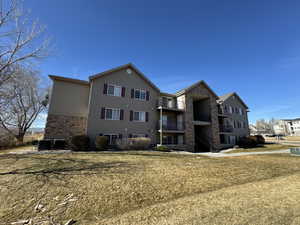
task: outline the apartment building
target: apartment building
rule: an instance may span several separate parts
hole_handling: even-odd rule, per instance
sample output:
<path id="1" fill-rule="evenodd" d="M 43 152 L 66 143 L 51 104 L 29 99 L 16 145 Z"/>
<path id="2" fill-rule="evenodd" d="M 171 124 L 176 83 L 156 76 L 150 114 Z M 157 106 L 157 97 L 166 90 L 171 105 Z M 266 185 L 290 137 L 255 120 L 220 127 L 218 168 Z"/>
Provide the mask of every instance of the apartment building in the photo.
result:
<path id="1" fill-rule="evenodd" d="M 300 136 L 300 118 L 296 118 L 294 119 L 284 119 L 280 120 L 273 126 L 274 132 L 277 135 L 295 136 Z"/>
<path id="2" fill-rule="evenodd" d="M 181 149 L 195 152 L 202 151 L 218 151 L 222 146 L 219 139 L 228 134 L 224 130 L 220 133 L 219 125 L 221 121 L 219 111 L 220 104 L 218 96 L 204 81 L 200 81 L 188 87 L 173 94 L 161 92 L 159 88 L 155 85 L 140 71 L 133 64 L 127 64 L 89 77 L 89 81 L 80 80 L 58 76 L 49 75 L 53 82 L 52 96 L 51 96 L 45 133 L 45 139 L 63 138 L 69 140 L 72 136 L 80 134 L 88 134 L 92 145 L 97 135 L 107 135 L 110 144 L 114 145 L 117 139 L 136 137 L 149 137 L 153 144 L 167 145 L 175 149 Z M 243 108 L 243 118 L 247 118 L 245 105 L 236 104 Z M 236 128 L 234 135 L 241 136 L 247 133 L 237 133 L 243 130 Z"/>
<path id="3" fill-rule="evenodd" d="M 248 107 L 239 96 L 237 93 L 230 93 L 219 97 L 218 101 L 218 107 L 220 140 L 221 148 L 229 147 L 237 144 L 238 140 L 243 137 L 250 135 L 249 125 L 248 120 Z"/>

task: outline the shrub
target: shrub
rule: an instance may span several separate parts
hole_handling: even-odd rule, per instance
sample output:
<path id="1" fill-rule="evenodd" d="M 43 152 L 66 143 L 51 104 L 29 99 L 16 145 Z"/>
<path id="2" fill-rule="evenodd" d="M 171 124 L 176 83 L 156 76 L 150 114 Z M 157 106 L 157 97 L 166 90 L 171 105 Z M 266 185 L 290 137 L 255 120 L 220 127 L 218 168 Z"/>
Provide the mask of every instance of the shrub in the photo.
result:
<path id="1" fill-rule="evenodd" d="M 257 143 L 260 144 L 265 144 L 265 138 L 261 135 L 255 135 Z"/>
<path id="2" fill-rule="evenodd" d="M 52 140 L 40 140 L 38 143 L 38 149 L 39 151 L 44 150 L 51 150 L 52 142 Z"/>
<path id="3" fill-rule="evenodd" d="M 240 140 L 238 142 L 239 147 L 246 148 L 251 148 L 256 147 L 258 143 L 254 138 L 250 137 L 242 137 L 244 138 L 240 138 Z"/>
<path id="4" fill-rule="evenodd" d="M 151 139 L 149 138 L 143 137 L 140 137 L 136 138 L 129 138 L 128 141 L 128 145 L 129 149 L 134 150 L 140 150 L 149 149 L 151 143 Z"/>
<path id="5" fill-rule="evenodd" d="M 161 146 L 156 146 L 155 150 L 160 151 L 169 151 L 168 147 L 163 145 L 159 145 Z"/>
<path id="6" fill-rule="evenodd" d="M 120 150 L 129 150 L 130 148 L 130 144 L 129 139 L 117 139 L 116 142 L 116 147 Z"/>
<path id="7" fill-rule="evenodd" d="M 95 145 L 97 150 L 105 150 L 107 148 L 108 144 L 108 137 L 104 136 L 97 136 L 95 140 Z"/>
<path id="8" fill-rule="evenodd" d="M 37 146 L 39 143 L 39 141 L 37 140 L 33 140 L 31 143 L 32 145 Z"/>
<path id="9" fill-rule="evenodd" d="M 55 140 L 53 145 L 53 149 L 65 149 L 66 145 L 67 145 L 65 140 Z"/>
<path id="10" fill-rule="evenodd" d="M 73 136 L 71 139 L 71 146 L 72 150 L 77 151 L 87 151 L 89 148 L 89 141 L 90 141 L 88 136 L 84 135 L 76 135 L 78 136 Z"/>

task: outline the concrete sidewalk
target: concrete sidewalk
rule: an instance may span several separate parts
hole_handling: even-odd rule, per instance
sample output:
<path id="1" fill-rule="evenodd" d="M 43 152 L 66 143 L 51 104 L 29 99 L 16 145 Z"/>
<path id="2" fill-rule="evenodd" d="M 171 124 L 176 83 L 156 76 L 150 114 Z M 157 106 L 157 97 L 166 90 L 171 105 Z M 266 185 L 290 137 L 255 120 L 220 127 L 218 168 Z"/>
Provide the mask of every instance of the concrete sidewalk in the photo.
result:
<path id="1" fill-rule="evenodd" d="M 201 153 L 182 152 L 175 152 L 178 154 L 193 154 L 202 156 L 215 157 L 215 158 L 220 157 L 229 157 L 240 156 L 255 155 L 272 154 L 277 154 L 290 153 L 290 149 L 284 149 L 280 150 L 269 151 L 257 152 L 249 152 L 231 153 L 227 153 L 227 154 L 222 152 L 216 153 L 209 152 Z"/>

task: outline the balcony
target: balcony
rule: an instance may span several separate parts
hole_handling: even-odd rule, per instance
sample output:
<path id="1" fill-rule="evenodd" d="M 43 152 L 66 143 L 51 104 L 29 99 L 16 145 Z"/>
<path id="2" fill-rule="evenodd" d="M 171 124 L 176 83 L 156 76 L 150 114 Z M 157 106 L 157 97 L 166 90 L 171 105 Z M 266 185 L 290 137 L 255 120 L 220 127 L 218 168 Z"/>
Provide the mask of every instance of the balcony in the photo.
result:
<path id="1" fill-rule="evenodd" d="M 183 121 L 182 123 L 173 123 L 163 124 L 162 129 L 164 131 L 161 131 L 160 122 L 158 122 L 157 126 L 158 132 L 175 133 L 183 133 L 185 129 L 184 130 L 184 125 Z"/>
<path id="2" fill-rule="evenodd" d="M 184 111 L 182 102 L 178 102 L 175 98 L 173 99 L 169 98 L 165 98 L 163 97 L 159 99 L 157 103 L 157 109 L 160 109 L 172 111 L 177 111 L 181 112 Z M 182 107 L 179 107 L 180 106 Z"/>
<path id="3" fill-rule="evenodd" d="M 227 117 L 229 115 L 228 111 L 223 109 L 223 108 L 218 107 L 218 113 L 220 117 Z"/>
<path id="4" fill-rule="evenodd" d="M 227 126 L 221 125 L 219 126 L 220 132 L 225 133 L 229 133 L 233 132 L 233 127 L 228 125 Z"/>

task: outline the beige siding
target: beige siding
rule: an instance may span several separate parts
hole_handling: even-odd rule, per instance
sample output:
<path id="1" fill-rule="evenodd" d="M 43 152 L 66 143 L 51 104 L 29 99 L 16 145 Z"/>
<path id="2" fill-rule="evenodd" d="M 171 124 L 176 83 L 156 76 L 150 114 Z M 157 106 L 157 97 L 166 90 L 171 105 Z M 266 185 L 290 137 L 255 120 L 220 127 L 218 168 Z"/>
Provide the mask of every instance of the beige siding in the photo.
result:
<path id="1" fill-rule="evenodd" d="M 92 80 L 91 89 L 91 95 L 87 129 L 88 134 L 92 140 L 101 133 L 104 134 L 122 134 L 124 138 L 131 134 L 148 134 L 154 144 L 156 141 L 156 124 L 158 119 L 158 115 L 156 107 L 159 92 L 142 79 L 134 70 L 130 75 L 124 69 L 102 77 Z M 117 121 L 101 119 L 101 107 L 110 108 L 119 108 L 124 110 L 124 120 L 117 120 Z M 121 86 L 126 88 L 126 93 L 125 97 L 108 96 L 103 94 L 104 84 L 106 83 Z M 148 90 L 150 93 L 150 101 L 131 99 L 131 88 L 138 88 Z M 149 122 L 138 122 L 130 121 L 130 110 L 137 111 L 144 111 L 149 113 Z"/>
<path id="2" fill-rule="evenodd" d="M 234 120 L 236 121 L 245 122 L 246 124 L 246 128 L 234 128 L 232 134 L 229 134 L 234 136 L 241 137 L 248 136 L 249 134 L 249 127 L 247 114 L 247 110 L 243 104 L 238 100 L 238 98 L 233 95 L 224 102 L 223 105 L 231 106 L 235 108 L 241 108 L 244 112 L 244 114 L 243 115 L 239 115 L 241 114 L 235 112 L 235 109 L 234 112 L 231 114 L 229 114 L 229 121 L 231 121 L 233 126 Z"/>
<path id="3" fill-rule="evenodd" d="M 89 86 L 68 82 L 54 80 L 53 83 L 52 93 L 50 101 L 49 110 L 48 115 L 59 115 L 72 116 L 87 117 L 88 110 L 89 94 Z"/>

